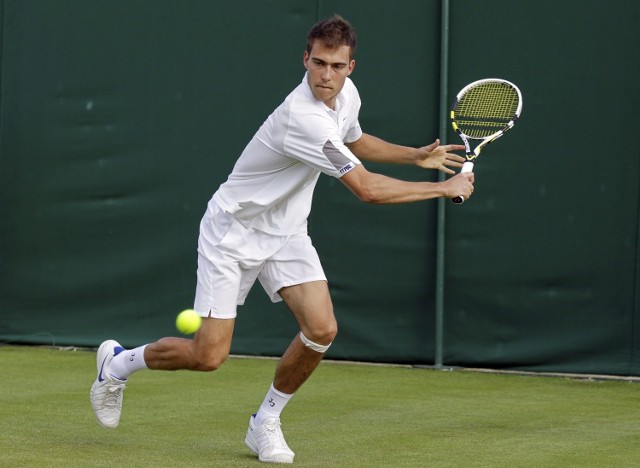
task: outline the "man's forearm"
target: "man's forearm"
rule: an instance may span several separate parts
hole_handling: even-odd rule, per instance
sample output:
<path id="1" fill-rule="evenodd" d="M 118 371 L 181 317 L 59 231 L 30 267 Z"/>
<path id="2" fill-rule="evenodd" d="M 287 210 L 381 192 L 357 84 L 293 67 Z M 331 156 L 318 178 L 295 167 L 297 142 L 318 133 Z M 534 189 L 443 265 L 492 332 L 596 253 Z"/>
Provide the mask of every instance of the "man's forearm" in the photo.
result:
<path id="1" fill-rule="evenodd" d="M 416 160 L 416 148 L 393 144 L 371 135 L 363 134 L 361 138 L 355 142 L 347 144 L 347 147 L 360 159 L 367 161 L 382 163 L 411 164 L 415 164 Z"/>

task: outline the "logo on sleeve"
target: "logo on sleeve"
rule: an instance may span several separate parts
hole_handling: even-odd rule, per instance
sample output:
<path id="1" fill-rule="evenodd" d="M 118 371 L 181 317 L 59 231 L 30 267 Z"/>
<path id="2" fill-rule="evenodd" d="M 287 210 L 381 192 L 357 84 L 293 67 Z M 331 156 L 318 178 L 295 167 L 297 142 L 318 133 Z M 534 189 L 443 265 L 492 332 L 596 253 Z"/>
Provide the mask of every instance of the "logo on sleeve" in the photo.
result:
<path id="1" fill-rule="evenodd" d="M 354 163 L 350 162 L 349 163 L 342 167 L 339 171 L 340 174 L 343 175 L 350 171 L 355 167 Z"/>

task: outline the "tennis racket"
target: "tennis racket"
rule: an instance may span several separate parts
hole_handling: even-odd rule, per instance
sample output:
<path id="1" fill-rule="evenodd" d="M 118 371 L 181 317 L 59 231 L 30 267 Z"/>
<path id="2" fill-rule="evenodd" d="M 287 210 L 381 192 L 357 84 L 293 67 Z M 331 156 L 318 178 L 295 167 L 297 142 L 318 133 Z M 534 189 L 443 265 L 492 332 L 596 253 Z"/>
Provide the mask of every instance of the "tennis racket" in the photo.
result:
<path id="1" fill-rule="evenodd" d="M 519 118 L 522 108 L 522 95 L 517 86 L 506 80 L 492 78 L 479 80 L 464 87 L 457 95 L 452 105 L 450 115 L 453 130 L 461 137 L 465 147 L 467 160 L 463 165 L 461 172 L 472 172 L 474 165 L 474 159 L 478 157 L 483 148 L 500 137 L 514 126 L 515 121 Z M 458 196 L 451 199 L 455 203 L 460 204 L 464 202 L 464 196 Z M 469 140 L 483 140 L 472 150 Z"/>

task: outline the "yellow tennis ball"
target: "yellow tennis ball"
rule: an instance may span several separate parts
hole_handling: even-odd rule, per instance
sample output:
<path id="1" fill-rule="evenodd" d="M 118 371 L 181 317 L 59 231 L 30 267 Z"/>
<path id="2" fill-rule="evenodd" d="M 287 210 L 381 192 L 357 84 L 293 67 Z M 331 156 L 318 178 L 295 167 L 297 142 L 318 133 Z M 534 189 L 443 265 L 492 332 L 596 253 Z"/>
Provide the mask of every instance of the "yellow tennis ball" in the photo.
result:
<path id="1" fill-rule="evenodd" d="M 176 320 L 176 326 L 179 331 L 184 334 L 191 334 L 196 332 L 200 328 L 202 321 L 202 319 L 195 310 L 191 309 L 187 309 L 179 313 Z"/>

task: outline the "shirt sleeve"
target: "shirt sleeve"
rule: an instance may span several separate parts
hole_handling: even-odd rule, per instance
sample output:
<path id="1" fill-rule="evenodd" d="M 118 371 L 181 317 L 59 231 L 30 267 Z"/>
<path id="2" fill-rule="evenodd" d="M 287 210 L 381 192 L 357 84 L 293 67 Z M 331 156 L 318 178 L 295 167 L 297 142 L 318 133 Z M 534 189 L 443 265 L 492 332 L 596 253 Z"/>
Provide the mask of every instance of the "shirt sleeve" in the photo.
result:
<path id="1" fill-rule="evenodd" d="M 324 115 L 320 112 L 303 115 L 291 115 L 285 140 L 285 150 L 288 155 L 328 175 L 338 178 L 355 168 L 361 161 L 347 148 L 340 135 L 337 126 L 328 115 Z M 348 134 L 356 137 L 358 125 L 356 129 L 352 128 Z M 361 129 L 360 134 L 353 141 L 357 140 L 361 135 Z"/>
<path id="2" fill-rule="evenodd" d="M 358 121 L 356 120 L 355 124 L 350 128 L 344 140 L 345 143 L 352 143 L 358 140 L 362 137 L 363 133 L 363 132 Z"/>
<path id="3" fill-rule="evenodd" d="M 347 89 L 350 97 L 348 102 L 349 107 L 348 116 L 349 114 L 348 130 L 343 141 L 346 143 L 352 143 L 361 138 L 363 133 L 358 118 L 361 105 L 361 100 L 357 89 L 351 80 L 349 79 L 346 84 Z"/>

